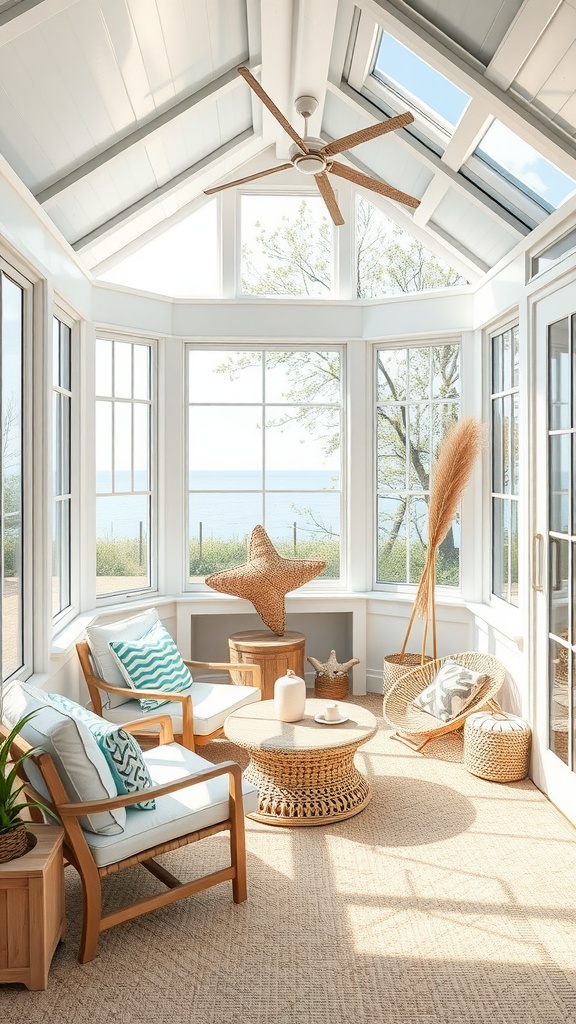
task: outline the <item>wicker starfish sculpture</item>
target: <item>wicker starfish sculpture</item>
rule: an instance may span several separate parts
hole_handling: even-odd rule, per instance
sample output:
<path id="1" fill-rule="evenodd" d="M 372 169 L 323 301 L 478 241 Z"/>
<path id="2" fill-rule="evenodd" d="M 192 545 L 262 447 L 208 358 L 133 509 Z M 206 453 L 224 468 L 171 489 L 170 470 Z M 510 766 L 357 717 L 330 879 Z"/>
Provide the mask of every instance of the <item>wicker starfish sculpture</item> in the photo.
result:
<path id="1" fill-rule="evenodd" d="M 332 650 L 329 657 L 326 662 L 321 662 L 311 656 L 307 657 L 307 661 L 314 667 L 319 674 L 333 678 L 338 675 L 345 675 L 354 665 L 359 664 L 359 659 L 354 658 L 344 663 L 337 662 L 336 652 Z"/>
<path id="2" fill-rule="evenodd" d="M 299 587 L 321 573 L 326 566 L 325 560 L 287 559 L 279 555 L 263 527 L 257 524 L 253 529 L 249 543 L 247 564 L 213 573 L 204 579 L 207 585 L 220 592 L 240 597 L 250 601 L 261 618 L 271 631 L 282 637 L 285 630 L 285 594 Z"/>

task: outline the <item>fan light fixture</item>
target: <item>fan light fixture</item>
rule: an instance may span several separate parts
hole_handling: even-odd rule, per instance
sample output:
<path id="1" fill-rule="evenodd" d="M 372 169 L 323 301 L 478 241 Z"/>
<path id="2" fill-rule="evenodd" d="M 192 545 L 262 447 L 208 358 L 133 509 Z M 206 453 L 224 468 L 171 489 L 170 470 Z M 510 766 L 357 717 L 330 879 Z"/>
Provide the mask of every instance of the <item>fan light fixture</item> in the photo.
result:
<path id="1" fill-rule="evenodd" d="M 307 135 L 308 120 L 317 108 L 319 102 L 312 96 L 299 96 L 295 102 L 296 111 L 305 119 L 305 131 L 303 137 L 299 135 L 277 107 L 248 68 L 242 65 L 238 69 L 239 73 L 278 122 L 293 140 L 289 155 L 291 161 L 204 191 L 208 195 L 285 170 L 293 168 L 306 175 L 314 177 L 319 191 L 335 224 L 340 226 L 344 223 L 332 186 L 328 178 L 328 172 L 389 198 L 414 208 L 420 205 L 419 200 L 379 180 L 332 159 L 335 155 L 387 133 L 404 127 L 415 119 L 409 111 L 326 144 L 323 140 Z"/>

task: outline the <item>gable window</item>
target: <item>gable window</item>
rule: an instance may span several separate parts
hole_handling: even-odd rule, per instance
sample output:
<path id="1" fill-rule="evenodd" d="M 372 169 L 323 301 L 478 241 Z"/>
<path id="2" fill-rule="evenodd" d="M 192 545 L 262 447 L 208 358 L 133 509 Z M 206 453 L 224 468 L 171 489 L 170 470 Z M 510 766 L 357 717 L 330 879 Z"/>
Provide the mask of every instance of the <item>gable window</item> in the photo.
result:
<path id="1" fill-rule="evenodd" d="M 334 285 L 333 230 L 323 198 L 316 195 L 260 195 L 244 194 L 241 198 L 241 293 L 246 294 L 268 296 L 292 296 L 306 298 L 331 297 Z"/>
<path id="2" fill-rule="evenodd" d="M 340 534 L 342 487 L 342 353 L 336 349 L 237 349 L 188 347 L 188 404 L 189 574 L 191 583 L 214 571 L 240 564 L 246 560 L 246 544 L 254 525 L 263 524 L 280 555 L 290 558 L 321 558 L 327 562 L 323 580 L 340 578 L 341 549 Z"/>
<path id="3" fill-rule="evenodd" d="M 518 606 L 518 531 L 519 463 L 518 424 L 519 418 L 519 328 L 515 325 L 491 338 L 491 449 L 492 471 L 492 594 L 514 606 Z"/>
<path id="4" fill-rule="evenodd" d="M 426 559 L 428 509 L 431 468 L 441 440 L 460 412 L 460 347 L 453 344 L 429 344 L 423 347 L 403 348 L 377 348 L 376 353 L 376 426 L 377 560 L 376 583 L 418 584 Z M 460 581 L 460 531 L 458 515 L 438 550 L 436 576 L 437 584 L 456 587 Z"/>
<path id="5" fill-rule="evenodd" d="M 212 199 L 178 222 L 169 226 L 155 237 L 146 242 L 134 252 L 109 267 L 104 262 L 102 270 L 95 269 L 94 273 L 99 279 L 131 288 L 174 297 L 213 297 L 220 293 L 220 258 L 218 242 L 218 203 L 216 199 Z"/>
<path id="6" fill-rule="evenodd" d="M 356 194 L 356 294 L 357 298 L 377 298 L 386 296 L 453 286 L 467 283 L 460 273 L 431 251 L 418 239 L 393 222 L 381 211 L 361 195 Z"/>
<path id="7" fill-rule="evenodd" d="M 71 517 L 72 503 L 71 462 L 71 422 L 72 400 L 71 349 L 71 326 L 55 315 L 53 321 L 52 383 L 53 421 L 52 454 L 52 615 L 55 619 L 71 605 Z"/>
<path id="8" fill-rule="evenodd" d="M 152 359 L 153 347 L 151 343 L 98 337 L 96 343 L 96 589 L 98 597 L 143 590 L 152 587 L 152 560 L 150 546 L 152 527 L 152 398 L 153 390 Z"/>

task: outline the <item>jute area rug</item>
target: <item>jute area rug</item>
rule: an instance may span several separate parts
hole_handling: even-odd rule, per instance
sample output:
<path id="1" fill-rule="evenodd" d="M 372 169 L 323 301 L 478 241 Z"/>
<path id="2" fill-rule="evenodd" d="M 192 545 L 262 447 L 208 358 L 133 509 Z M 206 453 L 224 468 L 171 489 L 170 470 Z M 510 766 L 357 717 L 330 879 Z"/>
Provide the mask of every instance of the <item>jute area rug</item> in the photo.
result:
<path id="1" fill-rule="evenodd" d="M 249 899 L 235 907 L 228 883 L 102 934 L 96 960 L 82 967 L 77 961 L 81 890 L 74 870 L 67 869 L 68 936 L 54 955 L 47 992 L 31 994 L 17 984 L 0 987 L 0 1021 L 12 1024 L 87 1022 L 94 1024 L 340 1024 L 576 1024 L 576 832 L 528 780 L 503 786 L 468 775 L 461 762 L 461 739 L 451 736 L 418 754 L 391 740 L 380 717 L 378 734 L 356 756 L 375 793 L 369 806 L 356 817 L 324 828 L 275 828 L 247 820 Z M 225 839 L 218 836 L 167 856 L 166 862 L 183 877 L 214 869 L 224 861 Z M 143 870 L 131 869 L 106 881 L 106 906 L 153 891 L 159 884 Z M 225 741 L 216 741 L 203 751 L 213 761 L 244 755 Z M 370 696 L 357 701 L 381 715 L 381 698 Z"/>

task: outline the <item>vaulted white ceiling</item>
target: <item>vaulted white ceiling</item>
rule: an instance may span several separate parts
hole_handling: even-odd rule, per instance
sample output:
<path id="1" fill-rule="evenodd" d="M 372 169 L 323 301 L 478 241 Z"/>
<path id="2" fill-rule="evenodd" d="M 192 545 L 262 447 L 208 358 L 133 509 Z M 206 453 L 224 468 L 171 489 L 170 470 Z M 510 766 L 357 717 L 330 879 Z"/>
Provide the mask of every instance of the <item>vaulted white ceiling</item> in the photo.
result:
<path id="1" fill-rule="evenodd" d="M 302 133 L 302 124 L 294 108 L 295 97 L 312 94 L 320 103 L 310 122 L 310 134 L 332 140 L 410 108 L 416 117 L 412 130 L 402 129 L 342 154 L 343 161 L 419 198 L 417 211 L 370 193 L 370 198 L 403 226 L 423 234 L 477 278 L 504 257 L 548 212 L 536 203 L 516 201 L 505 181 L 490 188 L 474 171 L 474 151 L 495 118 L 567 176 L 576 179 L 576 0 L 297 0 L 0 0 L 0 152 L 86 265 L 96 272 L 205 201 L 204 189 L 286 161 L 290 139 L 237 73 L 236 66 L 245 62 L 286 117 Z M 375 42 L 384 31 L 445 76 L 471 98 L 453 133 L 437 146 L 429 135 L 429 119 L 421 109 L 375 84 L 371 74 Z M 287 187 L 297 172 L 265 178 L 267 189 Z"/>

